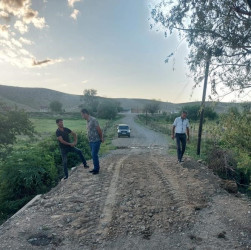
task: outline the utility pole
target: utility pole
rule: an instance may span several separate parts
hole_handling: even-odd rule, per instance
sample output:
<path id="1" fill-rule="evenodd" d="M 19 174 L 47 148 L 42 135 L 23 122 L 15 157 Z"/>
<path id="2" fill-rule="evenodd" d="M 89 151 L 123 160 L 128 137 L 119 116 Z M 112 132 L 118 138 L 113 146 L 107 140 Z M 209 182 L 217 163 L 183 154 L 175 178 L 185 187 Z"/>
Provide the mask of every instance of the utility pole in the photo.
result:
<path id="1" fill-rule="evenodd" d="M 211 59 L 212 53 L 211 49 L 209 49 L 207 59 L 205 71 L 205 75 L 203 91 L 202 101 L 201 106 L 200 121 L 198 133 L 197 153 L 197 155 L 200 155 L 201 140 L 202 132 L 203 120 L 204 116 L 205 102 L 207 86 L 208 77 L 210 61 Z"/>

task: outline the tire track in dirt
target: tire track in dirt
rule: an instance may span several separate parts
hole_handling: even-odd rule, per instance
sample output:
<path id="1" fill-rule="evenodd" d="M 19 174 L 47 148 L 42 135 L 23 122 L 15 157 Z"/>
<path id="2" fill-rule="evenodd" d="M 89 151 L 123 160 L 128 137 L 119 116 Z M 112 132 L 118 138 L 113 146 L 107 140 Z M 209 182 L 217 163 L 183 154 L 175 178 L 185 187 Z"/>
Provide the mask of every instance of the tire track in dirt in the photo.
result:
<path id="1" fill-rule="evenodd" d="M 173 189 L 170 186 L 166 179 L 158 173 L 161 173 L 158 166 L 152 159 L 147 151 L 136 155 L 131 154 L 126 163 L 121 167 L 119 181 L 120 184 L 117 190 L 117 197 L 107 237 L 111 239 L 119 237 L 122 235 L 140 235 L 145 239 L 149 239 L 154 232 L 155 231 L 159 231 L 166 232 L 170 230 L 174 230 L 174 222 L 179 221 L 180 215 L 179 204 L 180 200 L 174 199 Z M 163 157 L 160 154 L 159 157 Z"/>
<path id="2" fill-rule="evenodd" d="M 111 164 L 108 170 L 113 171 L 113 175 L 111 180 L 110 185 L 102 213 L 100 217 L 99 225 L 97 231 L 97 233 L 102 235 L 101 238 L 105 238 L 108 232 L 108 224 L 111 222 L 113 209 L 115 202 L 117 193 L 117 189 L 120 171 L 120 168 L 123 167 L 123 162 L 130 156 L 128 155 L 120 158 L 118 162 Z"/>
<path id="3" fill-rule="evenodd" d="M 180 219 L 185 221 L 188 223 L 193 222 L 196 212 L 208 206 L 209 199 L 208 197 L 215 192 L 217 192 L 217 185 L 212 184 L 212 181 L 210 185 L 207 178 L 200 176 L 198 170 L 193 169 L 185 167 L 189 165 L 189 161 L 187 158 L 185 163 L 181 164 L 176 163 L 176 157 L 165 156 L 160 158 L 159 155 L 162 155 L 162 151 L 158 149 L 158 152 L 151 152 L 151 160 L 156 163 L 156 168 L 154 170 L 155 174 L 159 176 L 163 183 L 173 196 L 173 198 L 176 202 L 178 209 L 180 212 Z"/>
<path id="4" fill-rule="evenodd" d="M 159 149 L 158 151 L 151 151 L 150 158 L 152 162 L 153 162 L 155 166 L 153 169 L 154 172 L 162 182 L 164 186 L 170 194 L 175 202 L 178 210 L 184 215 L 190 214 L 194 211 L 188 211 L 188 207 L 187 206 L 188 200 L 186 195 L 181 189 L 179 185 L 179 181 L 180 176 L 176 176 L 178 175 L 173 171 L 173 166 L 176 168 L 180 168 L 180 165 L 176 164 L 174 166 L 174 161 L 170 159 L 168 161 L 167 156 L 163 157 L 163 153 L 162 155 Z"/>

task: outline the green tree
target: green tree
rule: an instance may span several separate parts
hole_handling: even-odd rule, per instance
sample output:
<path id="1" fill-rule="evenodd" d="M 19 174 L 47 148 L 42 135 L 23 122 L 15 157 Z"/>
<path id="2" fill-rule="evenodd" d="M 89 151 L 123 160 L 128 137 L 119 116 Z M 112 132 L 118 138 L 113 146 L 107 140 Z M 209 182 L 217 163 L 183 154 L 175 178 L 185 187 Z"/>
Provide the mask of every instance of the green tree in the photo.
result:
<path id="1" fill-rule="evenodd" d="M 114 119 L 116 116 L 118 112 L 118 103 L 110 100 L 106 100 L 101 103 L 100 103 L 98 107 L 97 112 L 98 117 L 105 119 Z"/>
<path id="2" fill-rule="evenodd" d="M 209 119 L 210 120 L 214 120 L 218 118 L 218 114 L 216 113 L 212 107 L 208 106 L 206 106 L 204 110 L 205 114 L 204 112 L 204 117 Z"/>
<path id="3" fill-rule="evenodd" d="M 194 121 L 198 121 L 200 118 L 200 112 L 201 108 L 200 105 L 185 105 L 187 106 L 183 106 L 182 109 L 183 110 L 187 111 L 189 120 Z M 204 118 L 208 118 L 210 120 L 214 120 L 218 118 L 218 116 L 216 112 L 214 111 L 212 107 L 208 106 L 206 106 L 204 110 Z"/>
<path id="4" fill-rule="evenodd" d="M 152 116 L 153 114 L 158 112 L 160 107 L 160 103 L 158 101 L 154 100 L 150 101 L 152 102 L 148 102 L 147 105 L 146 103 L 143 109 L 145 112 L 151 113 Z"/>
<path id="5" fill-rule="evenodd" d="M 13 110 L 6 111 L 6 105 L 2 103 L 0 103 L 0 132 L 1 130 L 0 137 L 0 159 L 6 156 L 7 152 L 8 154 L 12 148 L 13 145 L 16 141 L 18 135 L 24 135 L 33 136 L 35 133 L 34 127 L 32 123 L 29 119 L 27 114 L 23 111 L 17 110 L 17 107 Z"/>
<path id="6" fill-rule="evenodd" d="M 241 105 L 244 111 L 245 112 L 249 112 L 250 114 L 251 110 L 251 102 L 243 102 L 245 103 L 241 103 L 243 104 Z"/>
<path id="7" fill-rule="evenodd" d="M 188 64 L 194 75 L 195 86 L 199 85 L 204 80 L 204 72 L 205 64 L 209 51 L 211 54 L 211 64 L 209 72 L 209 80 L 211 84 L 213 93 L 217 94 L 217 89 L 222 83 L 231 91 L 238 91 L 241 93 L 243 90 L 251 87 L 251 76 L 250 72 L 251 66 L 251 5 L 250 0 L 245 1 L 241 0 L 230 1 L 226 0 L 219 1 L 213 0 L 203 0 L 199 1 L 189 0 L 179 0 L 175 1 L 165 0 L 160 0 L 160 3 L 153 7 L 152 12 L 153 23 L 150 27 L 164 28 L 166 35 L 175 31 L 179 34 L 181 39 L 186 39 L 190 52 L 188 59 Z M 173 54 L 173 53 L 168 56 L 166 63 Z"/>
<path id="8" fill-rule="evenodd" d="M 97 112 L 98 104 L 99 106 L 99 101 L 97 97 L 97 90 L 93 89 L 87 89 L 83 91 L 83 96 L 81 96 L 80 100 L 83 101 L 84 101 L 84 105 L 80 105 L 81 109 L 83 107 L 87 109 L 88 109 L 89 112 Z"/>
<path id="9" fill-rule="evenodd" d="M 53 112 L 58 112 L 58 113 L 62 112 L 62 106 L 63 106 L 61 102 L 57 101 L 52 101 L 49 106 L 50 106 L 50 110 Z"/>

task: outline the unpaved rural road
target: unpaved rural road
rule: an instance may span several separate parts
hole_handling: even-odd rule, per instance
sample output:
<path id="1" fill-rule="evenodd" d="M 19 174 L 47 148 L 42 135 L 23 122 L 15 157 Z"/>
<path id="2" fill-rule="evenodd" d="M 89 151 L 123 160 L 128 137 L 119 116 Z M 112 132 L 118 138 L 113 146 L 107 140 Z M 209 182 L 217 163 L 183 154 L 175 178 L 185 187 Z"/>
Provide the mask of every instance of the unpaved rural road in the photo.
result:
<path id="1" fill-rule="evenodd" d="M 176 164 L 176 158 L 167 155 L 167 137 L 142 127 L 134 123 L 132 115 L 128 115 L 120 122 L 129 124 L 132 129 L 132 138 L 114 138 L 113 143 L 119 148 L 101 158 L 101 171 L 99 175 L 94 176 L 81 166 L 78 166 L 67 181 L 63 181 L 56 187 L 48 193 L 39 197 L 29 206 L 17 214 L 0 227 L 0 249 L 60 249 L 64 250 L 85 249 L 158 249 L 251 249 L 251 201 L 241 195 L 237 197 L 220 188 L 219 179 L 204 166 L 189 159 L 182 165 Z"/>

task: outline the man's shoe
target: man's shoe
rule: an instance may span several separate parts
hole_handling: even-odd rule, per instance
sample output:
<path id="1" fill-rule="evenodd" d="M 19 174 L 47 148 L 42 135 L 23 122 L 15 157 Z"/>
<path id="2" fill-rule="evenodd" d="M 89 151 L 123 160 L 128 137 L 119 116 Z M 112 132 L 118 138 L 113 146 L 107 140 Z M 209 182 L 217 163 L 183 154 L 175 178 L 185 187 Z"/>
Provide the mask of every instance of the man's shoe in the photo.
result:
<path id="1" fill-rule="evenodd" d="M 96 172 L 93 170 L 88 171 L 91 173 Z"/>
<path id="2" fill-rule="evenodd" d="M 65 180 L 69 178 L 67 177 L 62 178 Z"/>
<path id="3" fill-rule="evenodd" d="M 89 168 L 89 166 L 88 165 L 84 165 L 84 168 Z"/>
<path id="4" fill-rule="evenodd" d="M 95 175 L 99 174 L 99 171 L 93 171 L 92 174 Z"/>

